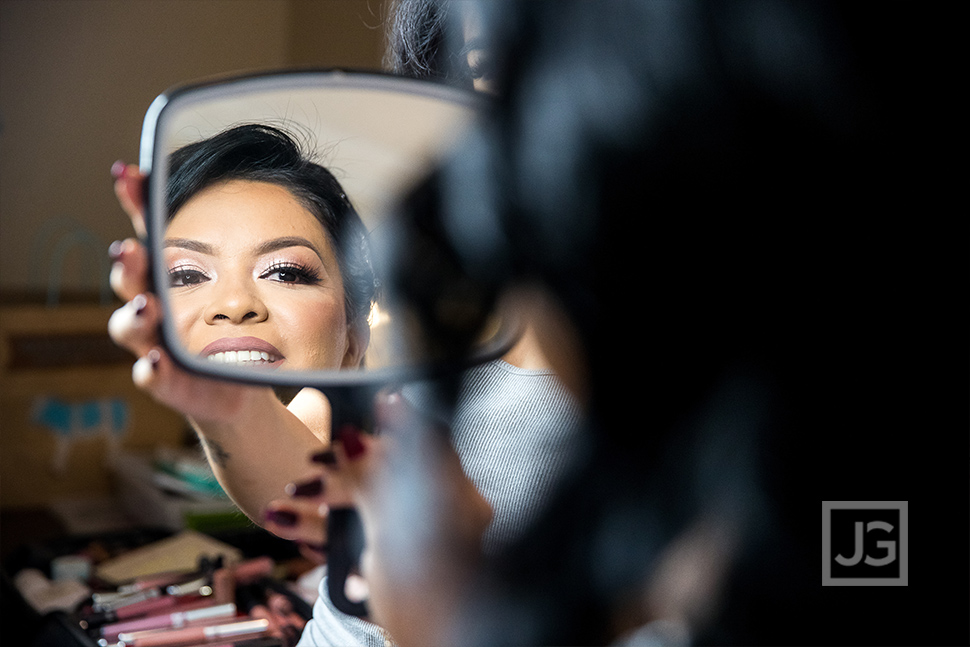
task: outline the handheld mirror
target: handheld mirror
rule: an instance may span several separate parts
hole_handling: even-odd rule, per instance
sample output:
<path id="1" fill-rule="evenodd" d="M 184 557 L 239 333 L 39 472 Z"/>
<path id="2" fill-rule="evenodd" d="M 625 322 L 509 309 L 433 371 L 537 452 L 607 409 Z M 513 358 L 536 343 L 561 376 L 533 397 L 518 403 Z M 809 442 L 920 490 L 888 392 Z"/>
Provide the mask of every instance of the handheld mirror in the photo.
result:
<path id="1" fill-rule="evenodd" d="M 425 294 L 439 294 L 437 279 L 446 263 L 435 263 L 433 246 L 411 245 L 416 199 L 399 208 L 461 140 L 483 101 L 481 95 L 435 83 L 374 73 L 292 71 L 239 77 L 178 87 L 158 97 L 146 114 L 141 143 L 141 168 L 148 176 L 146 219 L 152 282 L 164 309 L 161 339 L 174 360 L 185 369 L 208 376 L 256 384 L 319 388 L 330 399 L 334 440 L 345 422 L 364 428 L 373 395 L 380 387 L 495 358 L 510 347 L 518 330 L 509 317 L 498 317 L 476 326 L 476 342 L 465 345 L 435 343 L 441 336 L 427 331 L 427 302 L 418 307 L 398 289 L 403 284 Z M 343 585 L 362 549 L 359 521 L 352 510 L 330 510 L 328 524 L 330 597 L 341 611 L 363 616 L 365 604 L 348 599 Z M 403 246 L 407 275 L 396 276 Z M 453 298 L 439 311 L 457 312 Z"/>
<path id="2" fill-rule="evenodd" d="M 435 83 L 375 73 L 293 71 L 240 77 L 180 87 L 159 96 L 146 114 L 141 143 L 141 167 L 149 176 L 147 203 L 148 239 L 153 260 L 152 281 L 165 309 L 162 339 L 175 361 L 190 371 L 245 382 L 283 386 L 379 384 L 420 375 L 446 361 L 422 338 L 419 319 L 394 289 L 396 282 L 382 261 L 402 226 L 394 220 L 395 206 L 451 151 L 474 119 L 482 98 L 474 93 Z M 509 345 L 514 327 L 496 317 L 464 359 L 471 364 L 493 357 Z M 294 144 L 298 160 L 280 160 L 288 155 L 279 137 Z M 305 173 L 306 161 L 317 165 Z"/>

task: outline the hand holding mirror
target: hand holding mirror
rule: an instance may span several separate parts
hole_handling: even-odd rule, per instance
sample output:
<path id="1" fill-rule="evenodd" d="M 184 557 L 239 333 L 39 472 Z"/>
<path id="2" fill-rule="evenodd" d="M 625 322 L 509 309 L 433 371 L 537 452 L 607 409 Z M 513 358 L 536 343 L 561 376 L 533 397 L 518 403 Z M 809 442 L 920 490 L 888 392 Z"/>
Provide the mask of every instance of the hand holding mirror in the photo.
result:
<path id="1" fill-rule="evenodd" d="M 458 354 L 454 345 L 443 345 L 421 325 L 429 319 L 426 304 L 416 305 L 399 292 L 401 257 L 433 268 L 438 265 L 400 251 L 413 239 L 413 221 L 400 217 L 402 199 L 425 180 L 473 121 L 480 96 L 438 84 L 378 74 L 334 72 L 291 72 L 242 77 L 181 87 L 159 96 L 148 111 L 142 135 L 141 168 L 147 174 L 146 223 L 151 279 L 164 311 L 160 335 L 166 350 L 180 367 L 196 374 L 252 384 L 318 388 L 330 399 L 334 440 L 345 423 L 366 429 L 372 395 L 387 385 L 446 372 L 499 356 L 514 340 L 515 328 L 507 318 L 479 328 L 488 332 Z M 342 588 L 362 543 L 350 531 L 359 528 L 352 510 L 331 510 L 328 533 L 330 596 L 341 611 L 362 615 L 366 607 L 347 599 Z M 428 280 L 428 272 L 409 268 L 407 280 Z M 436 278 L 431 275 L 428 289 L 434 292 Z"/>

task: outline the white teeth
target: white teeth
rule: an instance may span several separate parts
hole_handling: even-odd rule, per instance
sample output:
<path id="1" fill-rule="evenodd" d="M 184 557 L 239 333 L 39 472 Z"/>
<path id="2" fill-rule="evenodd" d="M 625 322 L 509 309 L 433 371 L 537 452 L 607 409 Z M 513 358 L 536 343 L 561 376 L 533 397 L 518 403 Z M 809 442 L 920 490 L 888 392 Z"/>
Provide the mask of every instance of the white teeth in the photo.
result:
<path id="1" fill-rule="evenodd" d="M 240 351 L 229 351 L 216 353 L 208 356 L 208 360 L 221 363 L 230 364 L 239 364 L 270 363 L 279 359 L 265 352 L 254 350 L 242 350 Z"/>

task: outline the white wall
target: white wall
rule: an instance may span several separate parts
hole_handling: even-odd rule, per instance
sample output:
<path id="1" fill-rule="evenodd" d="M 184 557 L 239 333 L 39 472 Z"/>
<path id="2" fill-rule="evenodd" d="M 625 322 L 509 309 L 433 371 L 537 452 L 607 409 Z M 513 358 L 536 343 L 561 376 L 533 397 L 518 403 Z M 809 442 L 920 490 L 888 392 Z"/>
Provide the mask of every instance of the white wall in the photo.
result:
<path id="1" fill-rule="evenodd" d="M 106 250 L 111 241 L 131 235 L 128 223 L 113 195 L 109 168 L 116 159 L 137 162 L 139 132 L 143 115 L 153 98 L 171 85 L 214 74 L 301 64 L 380 67 L 380 0 L 99 0 L 0 0 L 0 294 L 9 299 L 28 292 L 34 298 L 46 292 L 56 245 L 82 239 L 76 232 L 83 229 L 94 239 L 82 258 L 83 245 L 74 245 L 58 278 L 66 292 L 95 293 L 106 272 Z M 75 238 L 69 240 L 67 223 L 72 223 Z M 347 45 L 366 40 L 361 50 Z"/>

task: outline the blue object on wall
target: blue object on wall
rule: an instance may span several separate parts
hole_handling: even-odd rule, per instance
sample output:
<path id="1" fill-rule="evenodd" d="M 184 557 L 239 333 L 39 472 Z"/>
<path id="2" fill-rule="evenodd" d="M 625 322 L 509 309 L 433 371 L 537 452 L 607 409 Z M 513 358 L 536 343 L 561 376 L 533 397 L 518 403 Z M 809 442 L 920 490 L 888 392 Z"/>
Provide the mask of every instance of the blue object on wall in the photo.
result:
<path id="1" fill-rule="evenodd" d="M 48 397 L 39 397 L 34 402 L 32 419 L 49 430 L 56 439 L 55 453 L 52 459 L 52 469 L 59 474 L 66 469 L 71 446 L 80 438 L 103 437 L 107 443 L 108 459 L 112 458 L 120 449 L 120 439 L 127 432 L 129 423 L 129 405 L 123 398 L 105 398 L 75 402 L 69 402 L 58 398 Z"/>

